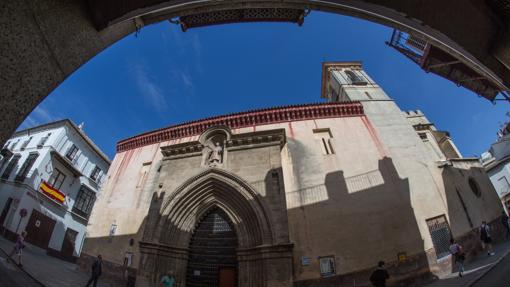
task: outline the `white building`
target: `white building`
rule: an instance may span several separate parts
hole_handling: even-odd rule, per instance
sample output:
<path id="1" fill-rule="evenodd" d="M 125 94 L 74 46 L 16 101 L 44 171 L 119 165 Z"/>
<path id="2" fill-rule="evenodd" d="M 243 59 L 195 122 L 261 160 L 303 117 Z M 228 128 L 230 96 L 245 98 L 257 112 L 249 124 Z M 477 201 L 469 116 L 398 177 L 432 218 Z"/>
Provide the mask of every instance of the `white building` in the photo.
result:
<path id="1" fill-rule="evenodd" d="M 510 131 L 510 124 L 506 124 L 508 125 L 500 132 L 498 141 L 492 144 L 490 149 L 481 155 L 481 161 L 485 168 L 501 200 L 503 205 L 506 207 L 506 211 L 509 212 L 510 208 Z"/>
<path id="2" fill-rule="evenodd" d="M 47 250 L 48 254 L 68 260 L 73 260 L 79 256 L 86 233 L 87 222 L 96 198 L 96 194 L 101 188 L 110 164 L 110 160 L 81 129 L 69 120 L 59 121 L 16 132 L 7 142 L 1 151 L 0 164 L 0 228 L 3 235 L 11 240 L 24 229 L 28 232 L 27 241 Z"/>

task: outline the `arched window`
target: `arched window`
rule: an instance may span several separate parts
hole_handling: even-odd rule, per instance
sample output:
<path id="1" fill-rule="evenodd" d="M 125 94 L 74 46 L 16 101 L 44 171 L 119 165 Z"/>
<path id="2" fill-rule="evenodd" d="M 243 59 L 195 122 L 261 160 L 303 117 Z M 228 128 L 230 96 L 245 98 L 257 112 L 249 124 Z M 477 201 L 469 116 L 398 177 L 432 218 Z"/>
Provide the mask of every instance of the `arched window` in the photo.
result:
<path id="1" fill-rule="evenodd" d="M 357 75 L 357 74 L 350 70 L 345 70 L 346 75 L 348 76 L 350 80 L 353 85 L 366 85 L 367 83 L 366 81 Z"/>
<path id="2" fill-rule="evenodd" d="M 472 191 L 477 197 L 481 197 L 481 191 L 478 184 L 473 177 L 469 177 L 468 182 L 470 187 Z"/>

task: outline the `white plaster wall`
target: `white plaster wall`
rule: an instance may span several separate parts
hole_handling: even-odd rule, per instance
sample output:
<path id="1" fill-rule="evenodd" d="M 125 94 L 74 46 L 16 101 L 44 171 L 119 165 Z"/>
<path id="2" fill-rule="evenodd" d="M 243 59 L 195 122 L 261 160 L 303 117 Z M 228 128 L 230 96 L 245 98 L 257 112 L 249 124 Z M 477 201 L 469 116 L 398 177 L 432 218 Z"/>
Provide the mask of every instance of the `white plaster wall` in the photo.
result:
<path id="1" fill-rule="evenodd" d="M 96 183 L 89 178 L 90 173 L 94 165 L 98 164 L 104 172 L 108 170 L 109 164 L 102 158 L 64 121 L 59 124 L 51 125 L 47 128 L 41 129 L 37 128 L 30 130 L 19 132 L 10 140 L 8 147 L 11 147 L 13 142 L 20 141 L 11 152 L 22 155 L 17 166 L 12 172 L 7 182 L 0 183 L 0 207 L 3 207 L 9 197 L 18 198 L 20 201 L 17 208 L 12 207 L 4 226 L 14 232 L 19 222 L 19 211 L 22 207 L 28 210 L 28 216 L 21 221 L 19 230 L 24 230 L 33 209 L 37 210 L 51 218 L 57 221 L 55 228 L 50 239 L 48 247 L 60 251 L 66 230 L 70 228 L 78 232 L 75 248 L 75 254 L 79 256 L 83 239 L 86 234 L 86 224 L 82 221 L 75 220 L 71 214 L 74 203 L 82 184 L 97 192 L 105 178 L 104 176 Z M 51 175 L 56 167 L 67 176 L 60 189 L 66 196 L 66 201 L 62 207 L 58 208 L 38 191 L 41 181 L 49 181 Z M 74 162 L 74 166 L 84 174 L 84 176 L 76 177 L 64 166 L 60 162 L 51 159 L 50 151 L 58 151 L 64 158 L 68 147 L 75 143 L 80 150 L 77 156 L 78 160 Z M 39 156 L 28 173 L 23 185 L 13 183 L 15 176 L 26 159 L 31 152 L 38 152 Z M 41 138 L 45 137 L 48 133 L 52 133 L 43 146 L 38 147 Z M 33 137 L 24 150 L 20 149 L 24 141 L 31 136 Z M 84 168 L 83 162 L 90 163 L 88 168 Z M 0 173 L 7 167 L 6 163 Z"/>

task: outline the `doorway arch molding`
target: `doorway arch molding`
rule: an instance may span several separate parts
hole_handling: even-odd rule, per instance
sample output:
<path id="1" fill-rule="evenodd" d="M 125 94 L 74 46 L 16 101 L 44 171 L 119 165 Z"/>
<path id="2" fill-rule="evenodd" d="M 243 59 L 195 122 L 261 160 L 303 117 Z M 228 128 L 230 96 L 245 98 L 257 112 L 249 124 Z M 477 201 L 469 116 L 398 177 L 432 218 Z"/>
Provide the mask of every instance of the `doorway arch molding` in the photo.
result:
<path id="1" fill-rule="evenodd" d="M 152 278 L 153 283 L 162 274 L 169 270 L 173 270 L 179 283 L 185 286 L 185 277 L 189 252 L 189 244 L 193 233 L 202 218 L 213 208 L 219 208 L 226 213 L 236 232 L 238 240 L 237 258 L 238 262 L 239 286 L 263 287 L 268 286 L 291 286 L 292 278 L 292 244 L 288 242 L 275 242 L 276 234 L 282 230 L 275 230 L 270 214 L 260 194 L 245 180 L 231 172 L 217 168 L 209 168 L 191 177 L 163 199 L 158 214 L 149 215 L 147 228 L 152 229 L 144 233 L 144 237 L 140 245 L 141 256 L 140 275 Z M 277 266 L 278 273 L 273 269 Z"/>

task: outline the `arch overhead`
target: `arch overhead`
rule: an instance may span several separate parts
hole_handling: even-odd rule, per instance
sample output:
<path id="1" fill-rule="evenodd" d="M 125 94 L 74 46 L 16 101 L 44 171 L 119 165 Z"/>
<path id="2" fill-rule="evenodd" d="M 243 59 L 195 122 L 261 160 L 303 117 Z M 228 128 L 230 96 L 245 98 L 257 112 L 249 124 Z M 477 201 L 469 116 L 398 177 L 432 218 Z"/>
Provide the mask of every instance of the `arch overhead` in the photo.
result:
<path id="1" fill-rule="evenodd" d="M 498 93 L 508 91 L 510 87 L 510 47 L 501 48 L 506 43 L 494 44 L 491 37 L 497 34 L 507 36 L 506 29 L 496 18 L 507 19 L 509 15 L 502 15 L 507 8 L 499 6 L 496 0 L 480 1 L 469 1 L 481 3 L 468 3 L 462 0 L 432 2 L 425 0 L 396 0 L 390 1 L 368 0 L 363 1 L 341 0 L 326 0 L 322 1 L 300 0 L 288 1 L 266 0 L 218 1 L 185 1 L 143 0 L 137 1 L 127 0 L 107 3 L 100 0 L 90 0 L 95 25 L 99 29 L 132 20 L 142 26 L 166 20 L 180 25 L 184 32 L 189 28 L 237 22 L 278 21 L 294 22 L 302 25 L 309 10 L 322 11 L 351 16 L 382 24 L 412 35 L 420 41 L 426 42 L 428 46 L 426 53 L 421 54 L 417 63 L 426 71 L 435 73 L 469 89 L 490 100 L 494 100 Z M 498 47 L 489 51 L 473 47 L 482 45 L 486 48 Z M 482 55 L 488 53 L 494 53 L 494 60 Z M 408 51 L 397 50 L 409 58 Z M 122 8 L 118 8 L 118 2 L 123 2 Z M 466 29 L 470 30 L 469 34 L 465 33 Z"/>
<path id="2" fill-rule="evenodd" d="M 153 230 L 145 233 L 143 240 L 140 244 L 140 250 L 142 254 L 140 275 L 150 278 L 154 281 L 161 274 L 167 270 L 173 270 L 176 276 L 176 280 L 185 286 L 185 277 L 189 252 L 189 245 L 193 234 L 200 222 L 212 210 L 219 208 L 226 214 L 237 235 L 238 241 L 237 256 L 238 264 L 238 286 L 271 286 L 272 282 L 283 282 L 283 286 L 291 286 L 292 278 L 292 245 L 288 242 L 275 242 L 274 225 L 259 195 L 249 184 L 239 177 L 222 169 L 214 168 L 208 168 L 187 180 L 163 200 L 160 211 L 157 215 L 150 215 L 148 222 L 155 222 Z M 284 275 L 276 274 L 269 266 L 280 266 L 280 270 Z"/>
<path id="3" fill-rule="evenodd" d="M 510 20 L 507 1 L 489 0 L 470 1 L 460 0 L 441 1 L 419 0 L 326 0 L 322 1 L 302 0 L 285 1 L 275 0 L 204 1 L 184 0 L 177 1 L 159 0 L 83 0 L 61 1 L 40 0 L 36 1 L 4 1 L 0 14 L 0 20 L 3 24 L 0 54 L 0 85 L 3 89 L 0 111 L 0 144 L 4 143 L 27 116 L 44 98 L 73 72 L 97 54 L 117 41 L 149 24 L 167 20 L 176 23 L 175 17 L 185 28 L 224 23 L 255 21 L 289 21 L 301 24 L 308 10 L 323 11 L 356 17 L 383 24 L 413 35 L 419 38 L 407 43 L 418 43 L 426 49 L 417 57 L 409 49 L 397 49 L 424 69 L 442 76 L 470 89 L 492 101 L 500 90 L 504 96 L 510 87 Z M 399 43 L 392 38 L 391 43 Z"/>

